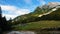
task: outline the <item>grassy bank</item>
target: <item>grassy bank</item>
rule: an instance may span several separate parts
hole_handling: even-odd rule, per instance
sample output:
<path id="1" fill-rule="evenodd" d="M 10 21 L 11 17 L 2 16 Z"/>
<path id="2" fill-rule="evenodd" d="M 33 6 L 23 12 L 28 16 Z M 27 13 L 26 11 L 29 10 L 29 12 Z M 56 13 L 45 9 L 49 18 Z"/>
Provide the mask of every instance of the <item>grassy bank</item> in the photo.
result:
<path id="1" fill-rule="evenodd" d="M 17 25 L 13 28 L 16 28 L 13 30 L 40 30 L 44 28 L 51 28 L 56 27 L 60 27 L 60 21 L 55 21 L 51 20 L 53 21 L 44 21 L 32 22 L 25 24 L 27 25 L 20 26 L 22 25 Z"/>

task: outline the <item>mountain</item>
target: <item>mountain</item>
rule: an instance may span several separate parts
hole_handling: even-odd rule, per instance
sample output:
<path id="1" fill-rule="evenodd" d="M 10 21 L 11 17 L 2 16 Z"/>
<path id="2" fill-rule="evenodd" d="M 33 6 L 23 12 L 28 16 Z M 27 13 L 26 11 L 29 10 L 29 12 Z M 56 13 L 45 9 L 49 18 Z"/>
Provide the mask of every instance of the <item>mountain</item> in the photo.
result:
<path id="1" fill-rule="evenodd" d="M 60 2 L 49 2 L 48 5 L 51 9 L 52 8 L 56 6 L 60 5 Z"/>
<path id="2" fill-rule="evenodd" d="M 14 23 L 26 23 L 38 21 L 43 20 L 60 20 L 59 16 L 60 18 L 60 3 L 55 2 L 51 2 L 46 5 L 41 6 L 43 7 L 38 7 L 33 11 L 35 12 L 31 12 L 31 13 L 19 16 L 14 19 L 13 20 Z"/>
<path id="3" fill-rule="evenodd" d="M 51 11 L 46 13 L 42 15 L 41 14 L 39 19 L 42 20 L 60 20 L 60 8 L 56 9 L 55 11 Z"/>

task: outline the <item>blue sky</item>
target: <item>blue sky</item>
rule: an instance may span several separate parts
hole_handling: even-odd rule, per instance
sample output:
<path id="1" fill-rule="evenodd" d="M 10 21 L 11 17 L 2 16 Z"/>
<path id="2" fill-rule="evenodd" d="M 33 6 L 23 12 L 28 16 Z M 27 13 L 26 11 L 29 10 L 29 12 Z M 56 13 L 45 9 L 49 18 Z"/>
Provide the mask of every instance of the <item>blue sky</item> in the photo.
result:
<path id="1" fill-rule="evenodd" d="M 34 11 L 37 6 L 41 6 L 50 2 L 60 2 L 60 0 L 0 0 L 0 5 L 2 9 L 3 13 L 3 16 L 6 16 L 7 19 L 12 18 L 12 19 L 19 15 L 22 15 L 27 14 Z"/>

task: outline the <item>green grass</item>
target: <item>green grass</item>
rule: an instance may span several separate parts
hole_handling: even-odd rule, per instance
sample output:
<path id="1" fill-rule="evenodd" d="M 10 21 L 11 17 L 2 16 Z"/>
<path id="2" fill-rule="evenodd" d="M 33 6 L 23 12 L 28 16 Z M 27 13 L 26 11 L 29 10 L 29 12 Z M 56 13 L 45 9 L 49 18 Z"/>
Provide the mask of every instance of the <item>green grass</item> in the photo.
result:
<path id="1" fill-rule="evenodd" d="M 60 21 L 40 21 L 36 22 L 26 23 L 28 24 L 24 26 L 20 26 L 16 25 L 15 30 L 39 30 L 43 28 L 47 28 L 51 27 L 49 28 L 54 27 L 60 27 Z"/>

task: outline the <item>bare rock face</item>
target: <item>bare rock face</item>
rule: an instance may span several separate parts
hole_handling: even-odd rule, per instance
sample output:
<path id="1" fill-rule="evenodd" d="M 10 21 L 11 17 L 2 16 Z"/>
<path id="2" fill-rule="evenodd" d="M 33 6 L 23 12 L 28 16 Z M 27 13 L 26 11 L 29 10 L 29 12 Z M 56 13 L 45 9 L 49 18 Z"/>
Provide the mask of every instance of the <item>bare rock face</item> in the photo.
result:
<path id="1" fill-rule="evenodd" d="M 41 8 L 46 8 L 44 9 L 51 8 L 55 7 L 59 5 L 60 5 L 60 2 L 49 2 L 49 3 L 42 6 Z"/>
<path id="2" fill-rule="evenodd" d="M 49 7 L 53 8 L 54 7 L 60 5 L 60 2 L 50 2 L 48 3 Z"/>

